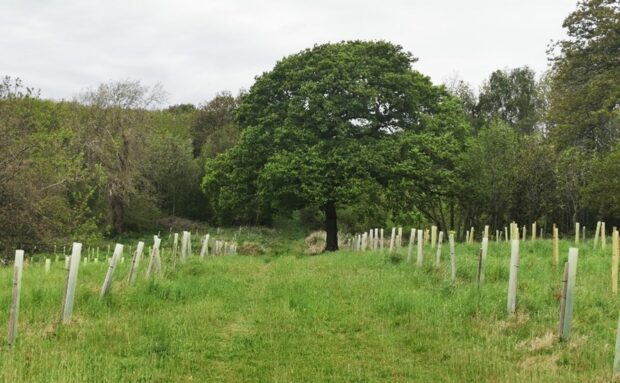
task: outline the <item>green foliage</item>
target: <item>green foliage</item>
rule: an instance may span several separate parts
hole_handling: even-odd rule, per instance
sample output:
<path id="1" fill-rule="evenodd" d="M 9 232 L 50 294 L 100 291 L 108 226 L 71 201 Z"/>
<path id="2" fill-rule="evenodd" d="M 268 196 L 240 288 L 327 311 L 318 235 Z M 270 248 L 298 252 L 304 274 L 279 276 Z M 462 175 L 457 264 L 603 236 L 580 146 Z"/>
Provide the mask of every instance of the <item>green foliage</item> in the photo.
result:
<path id="1" fill-rule="evenodd" d="M 588 0 L 578 2 L 577 9 L 566 18 L 563 25 L 567 29 L 568 38 L 559 42 L 555 47 L 560 51 L 555 54 L 552 72 L 549 115 L 552 137 L 560 148 L 575 146 L 588 150 L 607 151 L 611 149 L 620 135 L 620 81 L 620 64 L 617 53 L 620 49 L 620 6 L 616 0 Z"/>
<path id="2" fill-rule="evenodd" d="M 385 201 L 384 190 L 414 194 L 416 190 L 424 190 L 430 198 L 449 177 L 451 162 L 467 130 L 458 103 L 441 87 L 434 87 L 428 78 L 411 69 L 414 58 L 400 47 L 384 42 L 355 42 L 319 45 L 288 57 L 277 63 L 273 70 L 260 76 L 247 94 L 242 97 L 237 114 L 237 121 L 242 130 L 239 144 L 207 163 L 203 187 L 223 219 L 244 221 L 253 218 L 266 220 L 273 210 L 291 211 L 307 206 L 323 206 L 335 202 L 341 208 L 372 199 L 375 204 Z M 407 199 L 402 209 L 412 208 L 415 197 Z"/>
<path id="3" fill-rule="evenodd" d="M 490 121 L 497 118 L 509 125 L 519 132 L 530 134 L 536 130 L 536 126 L 540 119 L 540 97 L 534 71 L 527 67 L 513 69 L 509 71 L 503 70 L 497 70 L 492 73 L 487 81 L 482 85 L 476 110 L 482 121 Z"/>
<path id="4" fill-rule="evenodd" d="M 599 156 L 592 161 L 591 168 L 591 177 L 583 189 L 584 204 L 588 206 L 591 211 L 593 211 L 598 219 L 607 220 L 611 220 L 615 222 L 620 222 L 620 196 L 617 194 L 620 186 L 620 172 L 618 168 L 620 161 L 620 143 L 618 143 L 614 149 L 607 154 Z"/>

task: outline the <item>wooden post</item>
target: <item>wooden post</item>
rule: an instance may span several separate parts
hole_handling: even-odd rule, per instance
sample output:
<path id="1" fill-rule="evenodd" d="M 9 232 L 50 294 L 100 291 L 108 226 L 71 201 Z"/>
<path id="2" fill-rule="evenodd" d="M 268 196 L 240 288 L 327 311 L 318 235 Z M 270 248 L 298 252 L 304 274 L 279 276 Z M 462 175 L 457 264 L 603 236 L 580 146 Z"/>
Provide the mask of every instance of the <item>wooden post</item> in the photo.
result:
<path id="1" fill-rule="evenodd" d="M 617 229 L 613 227 L 612 234 L 612 273 L 611 271 L 612 277 L 612 293 L 614 296 L 617 294 L 618 284 L 618 269 L 620 256 L 619 241 L 619 234 Z"/>
<path id="2" fill-rule="evenodd" d="M 100 293 L 100 297 L 104 297 L 108 292 L 111 286 L 113 278 L 113 274 L 116 267 L 116 265 L 120 258 L 123 250 L 123 244 L 116 244 L 114 252 L 103 284 Z"/>
<path id="3" fill-rule="evenodd" d="M 367 247 L 368 237 L 366 232 L 365 231 L 362 235 L 362 251 L 366 251 L 367 249 Z"/>
<path id="4" fill-rule="evenodd" d="M 469 230 L 466 230 L 465 241 L 466 244 L 469 244 L 470 241 L 469 236 L 470 238 L 470 234 Z"/>
<path id="5" fill-rule="evenodd" d="M 181 246 L 181 251 L 180 262 L 185 263 L 187 259 L 188 255 L 188 248 L 189 232 L 187 231 L 183 231 L 182 233 Z"/>
<path id="6" fill-rule="evenodd" d="M 606 248 L 606 233 L 605 222 L 601 222 L 601 247 L 604 251 Z"/>
<path id="7" fill-rule="evenodd" d="M 509 241 L 508 230 L 508 229 L 505 225 L 504 230 L 504 237 L 506 238 L 504 238 L 507 243 Z"/>
<path id="8" fill-rule="evenodd" d="M 203 240 L 203 241 L 200 253 L 200 257 L 203 258 L 204 258 L 208 251 L 208 246 L 209 234 L 206 234 Z"/>
<path id="9" fill-rule="evenodd" d="M 575 244 L 579 244 L 579 240 L 580 238 L 579 234 L 580 224 L 581 223 L 577 222 L 575 224 Z"/>
<path id="10" fill-rule="evenodd" d="M 507 307 L 508 314 L 514 314 L 516 310 L 517 288 L 518 271 L 519 263 L 519 239 L 513 239 L 512 242 L 510 263 L 508 288 Z"/>
<path id="11" fill-rule="evenodd" d="M 410 233 L 410 237 L 408 247 L 407 263 L 411 261 L 413 248 L 415 236 L 416 229 L 412 228 Z"/>
<path id="12" fill-rule="evenodd" d="M 586 238 L 586 226 L 583 226 L 581 232 L 582 230 L 582 241 L 585 242 Z"/>
<path id="13" fill-rule="evenodd" d="M 490 229 L 489 225 L 485 225 L 484 228 L 484 234 L 483 238 L 489 238 L 489 233 Z"/>
<path id="14" fill-rule="evenodd" d="M 455 247 L 454 232 L 449 232 L 449 249 L 450 253 L 451 271 L 451 281 L 455 283 L 456 277 L 456 262 Z"/>
<path id="15" fill-rule="evenodd" d="M 594 245 L 593 243 L 594 248 L 596 248 L 599 240 L 600 231 L 601 227 L 601 221 L 597 221 L 597 223 L 594 238 Z"/>
<path id="16" fill-rule="evenodd" d="M 536 222 L 534 222 L 533 224 L 532 222 L 532 227 L 531 240 L 536 240 L 536 236 L 537 232 L 536 227 Z"/>
<path id="17" fill-rule="evenodd" d="M 398 230 L 398 235 L 397 248 L 400 249 L 402 248 L 402 227 L 399 227 Z"/>
<path id="18" fill-rule="evenodd" d="M 420 267 L 423 265 L 423 260 L 424 256 L 423 251 L 423 231 L 418 229 L 417 234 L 417 266 Z"/>
<path id="19" fill-rule="evenodd" d="M 526 227 L 524 224 L 522 230 L 522 239 L 525 243 L 527 236 L 527 232 Z"/>
<path id="20" fill-rule="evenodd" d="M 500 230 L 496 230 L 495 240 L 497 244 L 498 242 L 499 244 L 500 238 L 500 232 L 501 234 Z"/>
<path id="21" fill-rule="evenodd" d="M 62 320 L 63 324 L 68 324 L 71 320 L 75 295 L 78 272 L 80 263 L 82 244 L 80 243 L 73 243 L 70 259 L 67 277 L 62 312 Z"/>
<path id="22" fill-rule="evenodd" d="M 374 233 L 373 250 L 376 251 L 377 251 L 379 247 L 379 229 L 377 228 L 374 229 Z"/>
<path id="23" fill-rule="evenodd" d="M 129 285 L 133 285 L 135 282 L 136 277 L 138 272 L 140 260 L 143 252 L 144 246 L 144 242 L 140 241 L 139 241 L 137 246 L 136 251 L 133 255 L 128 278 Z"/>
<path id="24" fill-rule="evenodd" d="M 559 234 L 558 229 L 554 223 L 553 228 L 552 250 L 552 265 L 554 269 L 556 269 L 558 265 L 559 261 Z"/>
<path id="25" fill-rule="evenodd" d="M 45 272 L 47 275 L 50 271 L 51 265 L 51 260 L 50 258 L 46 258 L 45 263 Z"/>
<path id="26" fill-rule="evenodd" d="M 567 294 L 568 276 L 568 262 L 565 262 L 563 276 L 561 282 L 561 286 L 560 309 L 560 315 L 558 333 L 560 340 L 562 339 L 563 330 L 564 326 L 565 314 L 566 298 Z"/>
<path id="27" fill-rule="evenodd" d="M 437 242 L 437 226 L 433 225 L 432 227 L 431 225 L 431 247 L 433 250 L 436 246 Z"/>
<path id="28" fill-rule="evenodd" d="M 615 354 L 613 366 L 613 377 L 616 377 L 619 373 L 620 375 L 620 316 L 619 318 L 617 330 L 617 334 L 615 348 Z"/>
<path id="29" fill-rule="evenodd" d="M 384 230 L 382 227 L 380 230 L 380 251 L 383 252 L 384 246 Z"/>
<path id="30" fill-rule="evenodd" d="M 485 273 L 485 267 L 488 249 L 488 238 L 483 238 L 480 251 L 480 255 L 478 267 L 477 278 L 478 285 L 480 285 L 484 283 Z"/>
<path id="31" fill-rule="evenodd" d="M 146 273 L 146 279 L 150 278 L 156 271 L 159 274 L 161 271 L 161 263 L 159 255 L 161 240 L 158 236 L 154 236 L 154 244 L 151 250 L 149 265 L 148 265 Z"/>
<path id="32" fill-rule="evenodd" d="M 391 236 L 389 250 L 390 253 L 393 252 L 394 248 L 395 241 L 396 229 L 397 228 L 393 227 L 391 232 Z"/>
<path id="33" fill-rule="evenodd" d="M 443 235 L 443 231 L 439 231 L 439 236 L 437 245 L 436 258 L 436 267 L 438 267 L 440 266 L 440 262 L 442 250 Z"/>
<path id="34" fill-rule="evenodd" d="M 566 340 L 570 337 L 572 317 L 574 302 L 574 293 L 576 276 L 578 255 L 578 248 L 570 248 L 567 266 L 568 270 L 567 272 L 566 293 L 564 300 L 564 305 L 561 316 L 560 340 Z"/>
<path id="35" fill-rule="evenodd" d="M 473 245 L 475 238 L 474 231 L 474 227 L 472 226 L 470 230 L 470 234 L 469 239 L 471 244 L 472 243 Z"/>
<path id="36" fill-rule="evenodd" d="M 18 326 L 19 307 L 20 303 L 21 283 L 22 274 L 23 270 L 24 252 L 23 250 L 15 250 L 14 270 L 12 290 L 12 300 L 10 308 L 8 336 L 8 344 L 13 345 L 17 336 Z"/>

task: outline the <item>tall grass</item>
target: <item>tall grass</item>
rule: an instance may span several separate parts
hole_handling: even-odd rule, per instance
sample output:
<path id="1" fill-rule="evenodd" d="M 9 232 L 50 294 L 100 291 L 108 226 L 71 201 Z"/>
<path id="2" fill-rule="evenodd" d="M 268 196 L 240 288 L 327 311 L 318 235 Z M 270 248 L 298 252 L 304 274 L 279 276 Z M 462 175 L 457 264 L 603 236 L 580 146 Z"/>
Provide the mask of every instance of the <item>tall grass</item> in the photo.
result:
<path id="1" fill-rule="evenodd" d="M 478 245 L 457 245 L 457 281 L 451 284 L 447 246 L 439 269 L 434 268 L 434 253 L 428 247 L 423 268 L 380 252 L 341 252 L 316 256 L 230 256 L 191 260 L 174 268 L 166 261 L 164 276 L 156 281 L 144 280 L 145 259 L 135 287 L 126 284 L 129 259 L 118 266 L 110 295 L 101 300 L 98 293 L 105 276 L 106 264 L 90 262 L 80 268 L 73 324 L 62 326 L 59 321 L 65 274 L 63 262 L 53 263 L 51 274 L 45 274 L 41 263 L 29 264 L 24 271 L 18 341 L 14 347 L 0 346 L 0 382 L 200 382 L 204 381 L 227 382 L 255 381 L 284 382 L 587 382 L 610 381 L 618 306 L 611 294 L 611 249 L 592 251 L 591 241 L 580 245 L 572 338 L 566 343 L 557 342 L 559 295 L 563 261 L 567 258 L 569 242 L 561 241 L 561 264 L 556 271 L 551 268 L 551 241 L 521 242 L 517 315 L 505 314 L 510 250 L 508 244 L 490 242 L 484 286 L 475 284 Z M 8 320 L 12 268 L 0 268 L 0 317 Z"/>

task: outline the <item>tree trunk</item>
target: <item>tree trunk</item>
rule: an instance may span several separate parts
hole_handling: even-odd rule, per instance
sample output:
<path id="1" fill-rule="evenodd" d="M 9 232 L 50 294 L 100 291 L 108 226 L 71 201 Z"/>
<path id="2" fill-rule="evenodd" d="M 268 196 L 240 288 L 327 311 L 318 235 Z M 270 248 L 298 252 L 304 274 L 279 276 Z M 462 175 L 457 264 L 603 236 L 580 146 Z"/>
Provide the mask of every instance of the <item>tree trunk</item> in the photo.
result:
<path id="1" fill-rule="evenodd" d="M 338 251 L 338 240 L 337 217 L 336 212 L 335 201 L 329 201 L 324 205 L 325 211 L 325 218 L 326 240 L 326 244 L 325 251 Z"/>

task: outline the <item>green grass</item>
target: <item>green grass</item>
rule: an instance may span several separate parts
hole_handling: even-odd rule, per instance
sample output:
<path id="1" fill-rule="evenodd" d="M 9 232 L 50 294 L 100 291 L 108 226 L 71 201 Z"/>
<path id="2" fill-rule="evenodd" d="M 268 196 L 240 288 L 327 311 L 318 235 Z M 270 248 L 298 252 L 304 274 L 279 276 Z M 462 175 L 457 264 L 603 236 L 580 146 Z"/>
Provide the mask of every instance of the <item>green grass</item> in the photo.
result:
<path id="1" fill-rule="evenodd" d="M 314 256 L 233 256 L 191 260 L 173 269 L 167 261 L 164 277 L 154 282 L 144 280 L 145 258 L 137 285 L 127 286 L 128 259 L 117 269 L 111 295 L 99 300 L 99 292 L 107 265 L 90 263 L 80 268 L 73 324 L 58 325 L 65 277 L 64 262 L 53 263 L 52 272 L 46 276 L 41 263 L 27 265 L 24 271 L 18 341 L 12 349 L 5 344 L 0 347 L 0 382 L 206 382 L 523 382 L 593 382 L 610 380 L 619 307 L 610 292 L 610 250 L 593 252 L 591 241 L 580 247 L 572 339 L 562 344 L 555 339 L 558 325 L 559 293 L 562 268 L 551 270 L 550 241 L 522 242 L 517 315 L 506 315 L 509 245 L 490 243 L 485 285 L 479 288 L 474 284 L 478 245 L 457 245 L 458 270 L 456 284 L 451 284 L 446 245 L 441 269 L 433 268 L 434 256 L 428 248 L 424 267 L 397 261 L 385 254 L 344 252 Z M 0 317 L 8 323 L 12 269 L 7 267 L 0 269 Z M 561 262 L 567 258 L 569 242 L 561 242 Z"/>

